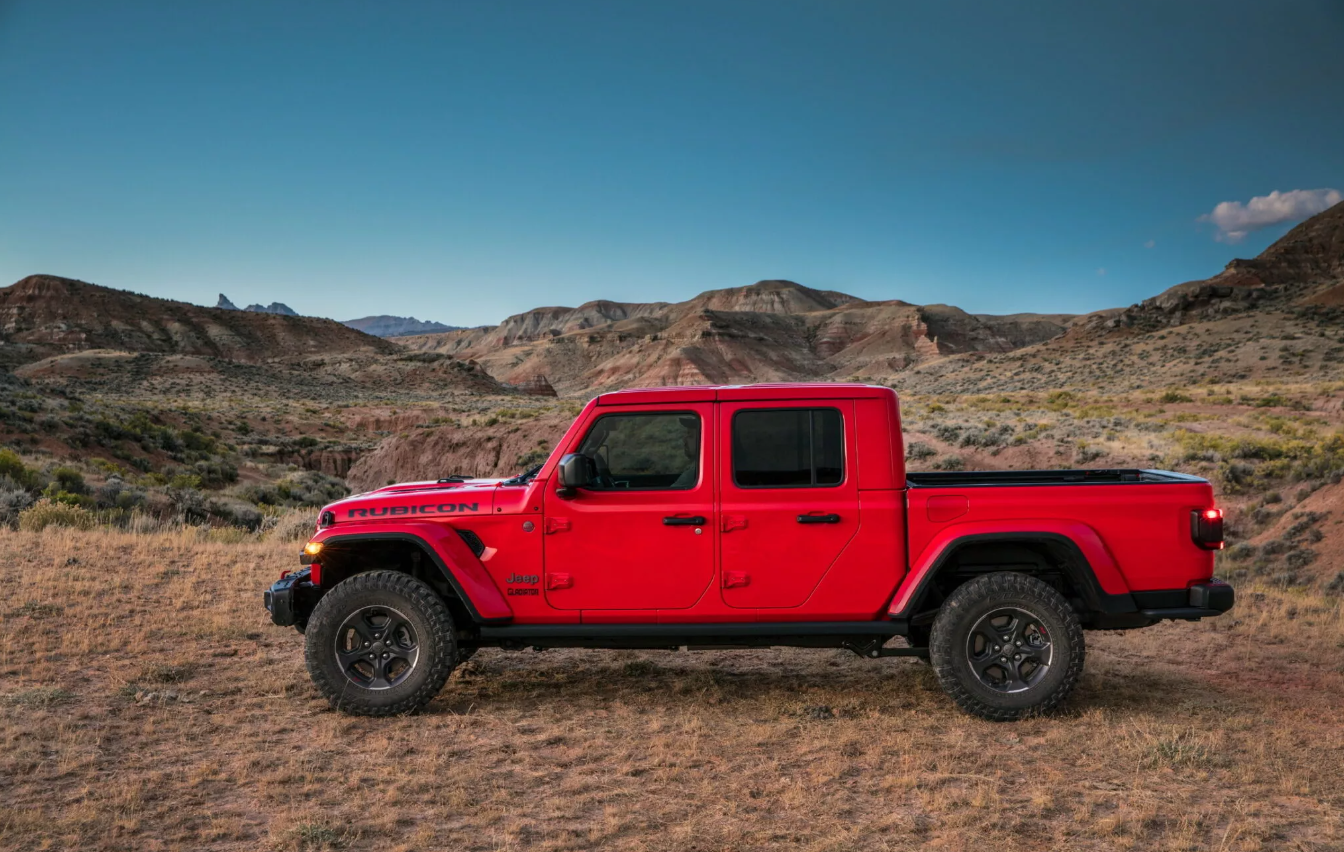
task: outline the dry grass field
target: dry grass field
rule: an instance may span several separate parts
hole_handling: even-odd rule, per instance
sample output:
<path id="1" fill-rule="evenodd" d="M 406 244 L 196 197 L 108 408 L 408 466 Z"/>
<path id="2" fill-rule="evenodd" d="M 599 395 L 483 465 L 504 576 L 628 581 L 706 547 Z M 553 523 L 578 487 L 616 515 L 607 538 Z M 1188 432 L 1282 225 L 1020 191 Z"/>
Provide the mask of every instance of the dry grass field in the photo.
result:
<path id="1" fill-rule="evenodd" d="M 1301 588 L 1242 585 L 1240 606 L 1226 618 L 1199 624 L 1166 624 L 1130 634 L 1089 634 L 1090 658 L 1082 685 L 1062 714 L 1015 724 L 989 724 L 956 713 L 923 664 L 910 660 L 866 661 L 842 651 L 479 653 L 422 715 L 385 720 L 355 719 L 331 712 L 306 679 L 299 634 L 269 625 L 259 591 L 294 560 L 294 543 L 219 541 L 193 529 L 148 534 L 51 528 L 41 533 L 0 530 L 0 715 L 0 849 L 143 850 L 495 850 L 964 849 L 1323 850 L 1344 848 L 1344 628 L 1339 601 Z"/>

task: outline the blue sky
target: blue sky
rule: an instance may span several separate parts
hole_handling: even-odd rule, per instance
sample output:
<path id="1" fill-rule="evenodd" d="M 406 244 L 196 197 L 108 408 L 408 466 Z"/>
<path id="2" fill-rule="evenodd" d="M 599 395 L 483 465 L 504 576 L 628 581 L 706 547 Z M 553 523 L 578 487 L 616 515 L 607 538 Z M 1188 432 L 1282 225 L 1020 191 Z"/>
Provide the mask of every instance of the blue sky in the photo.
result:
<path id="1" fill-rule="evenodd" d="M 0 284 L 40 271 L 210 305 L 222 290 L 236 303 L 284 301 L 303 313 L 343 318 L 386 312 L 466 325 L 488 323 L 527 308 L 597 299 L 678 301 L 705 290 L 782 277 L 867 298 L 951 303 L 976 312 L 1085 311 L 1133 303 L 1181 281 L 1213 275 L 1233 256 L 1252 256 L 1290 227 L 1291 220 L 1249 231 L 1238 243 L 1201 215 L 1275 191 L 1344 189 L 1344 5 L 1334 0 L 1064 3 L 735 0 L 656 2 L 183 2 L 0 0 Z"/>

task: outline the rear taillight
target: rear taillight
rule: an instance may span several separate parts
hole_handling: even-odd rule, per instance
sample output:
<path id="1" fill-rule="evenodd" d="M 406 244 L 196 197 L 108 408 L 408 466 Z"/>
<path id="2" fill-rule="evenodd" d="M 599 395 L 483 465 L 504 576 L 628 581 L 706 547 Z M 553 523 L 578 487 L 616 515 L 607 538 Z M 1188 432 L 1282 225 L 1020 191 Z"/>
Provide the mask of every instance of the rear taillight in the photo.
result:
<path id="1" fill-rule="evenodd" d="M 1206 550 L 1221 550 L 1224 546 L 1224 523 L 1222 510 L 1215 508 L 1191 512 L 1191 537 L 1195 544 Z"/>

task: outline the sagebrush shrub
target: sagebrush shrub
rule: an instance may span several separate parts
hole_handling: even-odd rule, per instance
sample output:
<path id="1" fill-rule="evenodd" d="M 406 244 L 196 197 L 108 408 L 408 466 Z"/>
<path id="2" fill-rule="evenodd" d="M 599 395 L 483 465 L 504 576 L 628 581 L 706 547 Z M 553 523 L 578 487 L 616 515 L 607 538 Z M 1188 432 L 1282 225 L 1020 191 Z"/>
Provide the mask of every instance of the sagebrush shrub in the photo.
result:
<path id="1" fill-rule="evenodd" d="M 82 507 L 58 502 L 44 498 L 18 514 L 18 525 L 21 530 L 34 532 L 42 530 L 49 526 L 65 527 L 83 530 L 90 530 L 96 525 L 96 518 L 92 513 Z"/>

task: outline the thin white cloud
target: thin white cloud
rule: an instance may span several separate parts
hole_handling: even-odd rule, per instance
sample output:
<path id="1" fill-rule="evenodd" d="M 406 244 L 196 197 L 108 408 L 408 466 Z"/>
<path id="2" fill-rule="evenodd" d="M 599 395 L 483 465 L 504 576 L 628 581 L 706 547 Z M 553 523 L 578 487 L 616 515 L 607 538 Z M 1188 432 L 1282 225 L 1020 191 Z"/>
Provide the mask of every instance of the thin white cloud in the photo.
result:
<path id="1" fill-rule="evenodd" d="M 1096 274 L 1099 276 L 1105 276 L 1107 272 L 1106 268 L 1102 267 L 1103 268 L 1098 268 Z"/>
<path id="2" fill-rule="evenodd" d="M 1279 223 L 1300 221 L 1325 210 L 1344 200 L 1344 195 L 1339 190 L 1325 188 L 1312 190 L 1273 191 L 1269 195 L 1253 197 L 1249 202 L 1227 201 L 1220 203 L 1209 213 L 1199 217 L 1198 221 L 1211 222 L 1219 229 L 1214 239 L 1229 243 L 1238 243 L 1250 232 Z"/>
<path id="3" fill-rule="evenodd" d="M 1144 247 L 1148 249 L 1154 248 L 1155 244 L 1155 240 L 1149 239 L 1144 243 Z"/>

